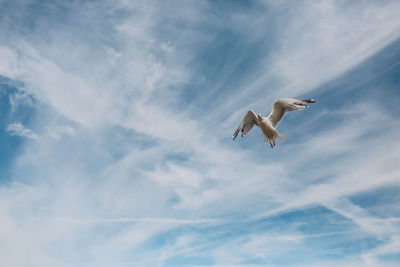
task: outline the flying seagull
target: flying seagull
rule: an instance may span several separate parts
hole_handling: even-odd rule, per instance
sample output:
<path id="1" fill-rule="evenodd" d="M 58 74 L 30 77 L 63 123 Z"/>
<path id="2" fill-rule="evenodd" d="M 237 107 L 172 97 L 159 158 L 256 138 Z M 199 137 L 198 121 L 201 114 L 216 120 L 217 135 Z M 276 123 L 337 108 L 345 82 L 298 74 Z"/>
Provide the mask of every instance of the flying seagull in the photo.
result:
<path id="1" fill-rule="evenodd" d="M 307 108 L 307 103 L 313 103 L 317 102 L 313 99 L 303 99 L 283 98 L 275 100 L 273 107 L 270 114 L 266 118 L 261 114 L 256 115 L 254 111 L 249 110 L 242 120 L 239 126 L 233 135 L 233 141 L 241 131 L 241 137 L 243 137 L 256 125 L 261 128 L 262 131 L 265 136 L 265 141 L 263 142 L 267 145 L 270 144 L 272 149 L 276 144 L 276 139 L 284 140 L 284 136 L 279 134 L 276 129 L 278 125 L 287 112 L 291 112 L 301 110 Z"/>

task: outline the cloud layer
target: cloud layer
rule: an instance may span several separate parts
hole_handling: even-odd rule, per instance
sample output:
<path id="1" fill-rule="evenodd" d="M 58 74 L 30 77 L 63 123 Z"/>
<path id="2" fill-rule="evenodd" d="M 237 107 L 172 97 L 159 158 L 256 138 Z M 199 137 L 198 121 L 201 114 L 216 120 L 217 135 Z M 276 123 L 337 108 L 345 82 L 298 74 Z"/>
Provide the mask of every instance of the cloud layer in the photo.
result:
<path id="1" fill-rule="evenodd" d="M 393 109 L 399 99 L 395 78 L 398 74 L 400 21 L 396 11 L 400 6 L 396 1 L 351 3 L 344 1 L 297 2 L 255 1 L 247 3 L 192 1 L 94 1 L 90 2 L 0 1 L 0 52 L 1 100 L 7 103 L 2 120 L 2 134 L 23 140 L 14 144 L 19 153 L 9 153 L 9 178 L 0 184 L 0 255 L 7 266 L 338 266 L 394 266 L 399 263 L 400 212 L 398 208 L 400 143 L 396 135 L 400 129 L 400 123 Z M 314 97 L 318 102 L 304 112 L 289 114 L 279 127 L 287 139 L 273 150 L 265 148 L 261 134 L 255 129 L 245 138 L 232 143 L 229 137 L 248 108 L 267 114 L 275 97 Z M 0 134 L 0 143 L 8 140 Z"/>

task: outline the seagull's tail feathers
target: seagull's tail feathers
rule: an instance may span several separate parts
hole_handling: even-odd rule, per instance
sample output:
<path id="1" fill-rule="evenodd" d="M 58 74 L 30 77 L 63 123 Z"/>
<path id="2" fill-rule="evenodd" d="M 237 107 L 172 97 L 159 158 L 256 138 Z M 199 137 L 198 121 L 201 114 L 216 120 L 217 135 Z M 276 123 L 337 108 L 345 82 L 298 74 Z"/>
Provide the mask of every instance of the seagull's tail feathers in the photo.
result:
<path id="1" fill-rule="evenodd" d="M 280 141 L 284 141 L 285 140 L 285 136 L 281 135 L 280 135 L 278 132 L 277 137 Z"/>

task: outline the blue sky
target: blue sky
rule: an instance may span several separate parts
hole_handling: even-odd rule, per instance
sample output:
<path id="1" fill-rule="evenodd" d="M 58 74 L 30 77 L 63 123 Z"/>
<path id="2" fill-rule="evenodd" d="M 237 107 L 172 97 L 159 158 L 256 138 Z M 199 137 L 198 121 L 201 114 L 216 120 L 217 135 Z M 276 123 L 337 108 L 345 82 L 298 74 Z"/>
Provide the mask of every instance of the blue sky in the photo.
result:
<path id="1" fill-rule="evenodd" d="M 326 266 L 398 266 L 400 262 L 400 119 L 400 30 L 399 1 L 41 1 L 0 1 L 0 257 L 7 266 Z M 264 146 L 262 133 L 258 129 L 232 143 L 231 136 L 248 109 L 268 115 L 274 99 L 282 97 L 314 98 L 318 101 L 305 111 L 288 114 L 278 128 L 287 138 L 273 149 Z"/>

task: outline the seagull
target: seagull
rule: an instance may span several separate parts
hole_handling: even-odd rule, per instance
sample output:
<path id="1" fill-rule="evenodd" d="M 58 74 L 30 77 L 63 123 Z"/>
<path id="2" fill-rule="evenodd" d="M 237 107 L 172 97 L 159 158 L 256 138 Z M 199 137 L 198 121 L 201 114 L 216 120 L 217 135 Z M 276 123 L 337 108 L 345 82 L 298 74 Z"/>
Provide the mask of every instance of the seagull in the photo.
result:
<path id="1" fill-rule="evenodd" d="M 255 124 L 260 127 L 265 137 L 264 143 L 268 146 L 268 142 L 272 149 L 276 144 L 276 139 L 284 140 L 284 136 L 279 134 L 276 129 L 278 125 L 286 113 L 295 111 L 302 110 L 308 107 L 306 103 L 313 103 L 317 102 L 313 99 L 304 99 L 282 98 L 274 101 L 274 104 L 270 114 L 266 118 L 261 114 L 256 115 L 253 110 L 249 110 L 242 120 L 239 126 L 233 135 L 233 141 L 241 131 L 241 137 L 243 137 L 252 129 Z"/>

